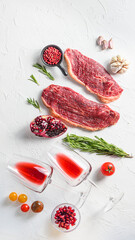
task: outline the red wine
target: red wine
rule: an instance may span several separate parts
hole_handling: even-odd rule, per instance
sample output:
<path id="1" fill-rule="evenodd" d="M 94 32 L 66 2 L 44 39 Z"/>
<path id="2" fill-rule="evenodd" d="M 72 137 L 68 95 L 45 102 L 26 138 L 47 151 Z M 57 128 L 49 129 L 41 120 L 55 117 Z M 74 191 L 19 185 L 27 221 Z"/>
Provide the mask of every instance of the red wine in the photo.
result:
<path id="1" fill-rule="evenodd" d="M 16 164 L 16 168 L 18 171 L 20 175 L 21 175 L 28 180 L 33 183 L 40 185 L 42 185 L 45 180 L 47 177 L 47 169 L 44 168 L 36 164 L 27 162 L 20 162 Z"/>
<path id="2" fill-rule="evenodd" d="M 61 168 L 66 174 L 72 178 L 74 178 L 74 179 L 80 176 L 83 170 L 78 164 L 67 156 L 63 154 L 60 153 L 56 155 L 56 158 L 57 162 Z"/>

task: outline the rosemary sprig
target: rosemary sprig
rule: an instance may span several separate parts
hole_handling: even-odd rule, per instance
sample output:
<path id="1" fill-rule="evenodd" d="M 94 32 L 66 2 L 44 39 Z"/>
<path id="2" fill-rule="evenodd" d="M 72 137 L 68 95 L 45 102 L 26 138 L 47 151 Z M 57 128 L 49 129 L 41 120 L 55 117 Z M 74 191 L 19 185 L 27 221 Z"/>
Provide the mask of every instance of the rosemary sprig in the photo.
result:
<path id="1" fill-rule="evenodd" d="M 30 78 L 32 79 L 27 79 L 37 84 L 38 86 L 39 84 L 33 74 L 32 76 L 31 74 Z"/>
<path id="2" fill-rule="evenodd" d="M 40 107 L 38 101 L 33 98 L 34 99 L 30 98 L 27 98 L 27 102 L 32 105 L 36 108 L 40 110 Z"/>
<path id="3" fill-rule="evenodd" d="M 54 77 L 46 70 L 45 66 L 40 65 L 40 64 L 37 63 L 32 66 L 40 70 L 38 71 L 40 72 L 48 77 L 49 79 L 54 80 Z"/>
<path id="4" fill-rule="evenodd" d="M 98 138 L 100 137 L 95 136 L 95 139 L 93 139 L 86 137 L 78 136 L 74 134 L 73 134 L 68 135 L 67 133 L 67 137 L 66 137 L 62 140 L 67 143 L 71 148 L 81 149 L 83 151 L 94 153 L 96 153 L 100 155 L 112 155 L 120 157 L 132 158 L 132 156 L 125 152 L 120 148 L 112 144 L 107 143 L 103 138 Z"/>

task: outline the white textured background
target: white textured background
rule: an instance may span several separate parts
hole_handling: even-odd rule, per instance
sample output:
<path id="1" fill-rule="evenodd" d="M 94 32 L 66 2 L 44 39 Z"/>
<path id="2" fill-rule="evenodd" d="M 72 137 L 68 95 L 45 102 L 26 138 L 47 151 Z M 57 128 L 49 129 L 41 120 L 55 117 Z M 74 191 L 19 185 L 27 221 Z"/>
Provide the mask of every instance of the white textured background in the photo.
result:
<path id="1" fill-rule="evenodd" d="M 7 171 L 6 167 L 8 159 L 7 154 L 18 153 L 29 156 L 39 158 L 44 155 L 44 161 L 47 161 L 45 153 L 49 144 L 57 140 L 52 140 L 38 139 L 31 134 L 29 128 L 29 124 L 32 119 L 39 115 L 38 110 L 26 104 L 27 97 L 33 97 L 39 100 L 42 110 L 42 114 L 47 114 L 48 110 L 45 108 L 40 100 L 42 89 L 53 83 L 31 66 L 39 59 L 40 52 L 45 45 L 52 43 L 59 45 L 64 50 L 68 47 L 74 48 L 79 50 L 86 55 L 96 60 L 106 67 L 112 56 L 119 54 L 130 61 L 130 67 L 126 74 L 114 76 L 116 80 L 124 90 L 119 100 L 108 105 L 120 113 L 121 117 L 119 121 L 116 125 L 98 132 L 94 133 L 75 128 L 68 128 L 68 133 L 74 133 L 94 137 L 95 134 L 119 146 L 129 153 L 135 154 L 134 148 L 135 136 L 135 56 L 135 1 L 123 0 L 71 0 L 26 0 L 0 0 L 0 130 L 0 229 L 0 240 L 22 239 L 43 240 L 63 239 L 78 240 L 84 239 L 101 240 L 135 240 L 135 166 L 134 159 L 122 159 L 93 155 L 82 153 L 91 163 L 93 168 L 92 179 L 98 183 L 105 191 L 113 193 L 117 189 L 125 193 L 124 197 L 118 205 L 111 211 L 103 215 L 98 216 L 97 212 L 91 214 L 90 207 L 90 198 L 81 210 L 82 220 L 80 225 L 76 231 L 66 234 L 61 234 L 51 227 L 50 222 L 50 215 L 53 208 L 61 200 L 58 196 L 57 189 L 51 186 L 41 195 L 36 194 L 28 190 L 13 179 Z M 7 202 L 7 196 L 11 191 L 15 191 L 19 193 L 24 192 L 28 194 L 29 198 L 29 202 L 36 200 L 42 200 L 45 205 L 45 210 L 41 214 L 34 216 L 30 214 L 23 215 L 19 211 L 19 205 Z M 49 69 L 55 78 L 55 84 L 65 86 L 69 86 L 82 94 L 87 98 L 97 101 L 95 97 L 90 94 L 82 87 L 69 78 L 64 77 L 59 70 L 60 69 Z M 116 167 L 116 172 L 112 177 L 104 178 L 99 178 L 99 168 L 104 161 L 112 161 Z M 99 35 L 103 35 L 108 41 L 112 36 L 114 43 L 114 50 L 101 51 L 95 44 L 96 39 Z M 40 83 L 40 87 L 27 80 L 32 73 Z"/>

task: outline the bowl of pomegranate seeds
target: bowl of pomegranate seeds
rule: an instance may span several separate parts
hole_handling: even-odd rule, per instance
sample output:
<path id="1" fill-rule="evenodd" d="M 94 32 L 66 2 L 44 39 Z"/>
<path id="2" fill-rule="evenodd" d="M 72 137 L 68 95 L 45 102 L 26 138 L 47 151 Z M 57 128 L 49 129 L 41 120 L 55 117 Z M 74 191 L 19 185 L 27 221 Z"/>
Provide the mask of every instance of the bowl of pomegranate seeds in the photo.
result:
<path id="1" fill-rule="evenodd" d="M 69 232 L 74 230 L 75 229 L 76 229 L 80 222 L 81 216 L 79 211 L 74 205 L 66 203 L 65 203 L 58 205 L 53 211 L 51 217 L 51 221 L 54 227 L 58 230 L 62 232 Z"/>
<path id="2" fill-rule="evenodd" d="M 60 48 L 56 45 L 50 44 L 52 45 L 48 45 L 42 49 L 41 54 L 41 59 L 43 63 L 44 64 L 50 67 L 52 67 L 57 66 L 62 72 L 66 77 L 67 75 L 67 73 L 63 67 L 62 68 L 60 64 L 62 61 L 63 57 L 63 53 L 61 49 L 62 48 Z"/>

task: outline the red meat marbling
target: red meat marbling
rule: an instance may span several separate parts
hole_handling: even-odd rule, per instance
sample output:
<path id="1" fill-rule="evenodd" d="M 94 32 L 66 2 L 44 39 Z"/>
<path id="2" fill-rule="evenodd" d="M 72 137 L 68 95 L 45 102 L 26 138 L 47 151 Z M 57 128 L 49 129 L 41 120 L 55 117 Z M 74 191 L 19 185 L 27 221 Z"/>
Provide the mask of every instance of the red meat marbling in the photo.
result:
<path id="1" fill-rule="evenodd" d="M 67 63 L 69 75 L 75 80 L 86 87 L 90 92 L 96 94 L 101 101 L 107 103 L 111 102 L 119 98 L 123 90 L 106 70 L 103 66 L 94 60 L 85 56 L 78 51 L 79 50 L 74 50 L 69 48 L 65 51 L 64 56 Z"/>
<path id="2" fill-rule="evenodd" d="M 114 111 L 110 108 L 107 105 L 94 102 L 85 98 L 81 95 L 78 93 L 67 87 L 64 87 L 52 84 L 50 86 L 43 90 L 42 95 L 42 100 L 44 104 L 52 110 L 52 114 L 63 119 L 64 120 L 75 126 L 87 129 L 93 131 L 102 129 L 115 124 L 119 119 L 119 113 L 118 113 Z"/>

